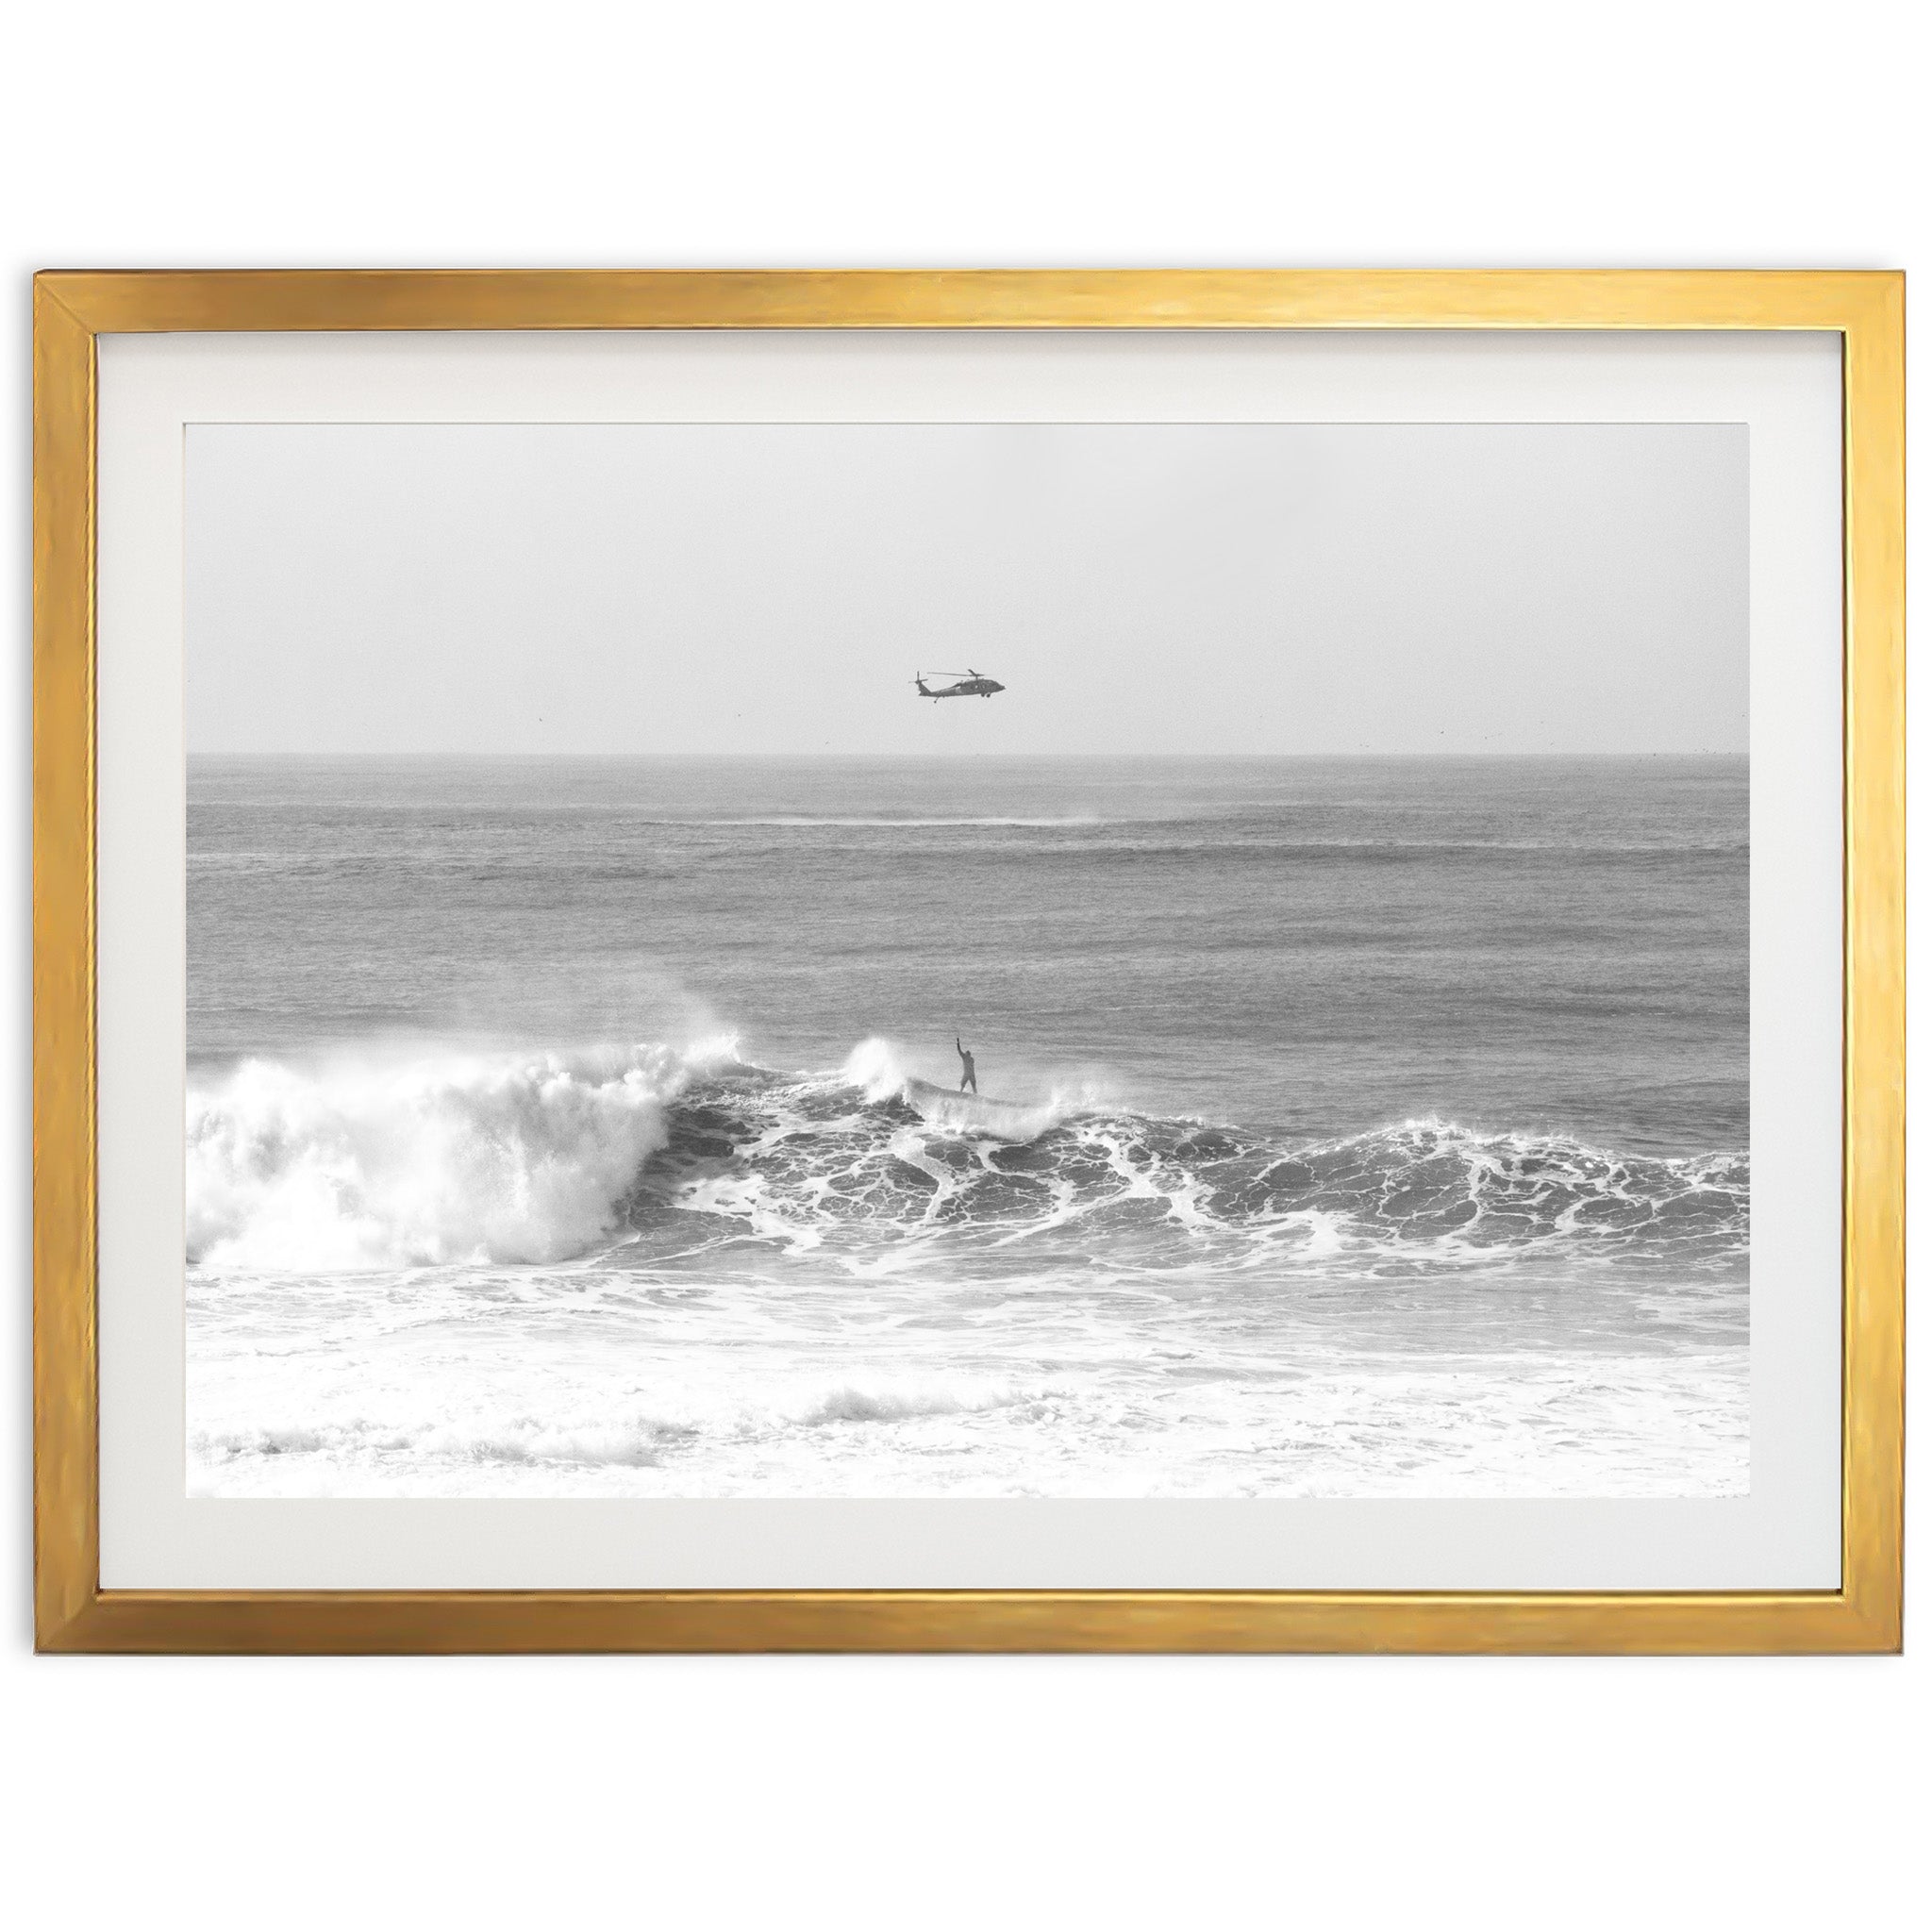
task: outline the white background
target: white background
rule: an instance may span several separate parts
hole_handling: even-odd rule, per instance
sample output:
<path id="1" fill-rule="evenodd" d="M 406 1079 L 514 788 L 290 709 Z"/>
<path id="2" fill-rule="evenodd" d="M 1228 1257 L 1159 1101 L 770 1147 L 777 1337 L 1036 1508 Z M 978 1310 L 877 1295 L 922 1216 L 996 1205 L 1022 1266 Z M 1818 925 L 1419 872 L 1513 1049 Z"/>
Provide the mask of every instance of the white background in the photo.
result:
<path id="1" fill-rule="evenodd" d="M 1720 1925 L 1908 1921 L 1926 1905 L 1923 1772 L 1932 1723 L 1932 1665 L 1895 1660 L 116 1660 L 28 1656 L 26 702 L 29 269 L 48 265 L 1364 264 L 1924 266 L 1924 68 L 1906 7 L 1857 4 L 1804 14 L 1707 5 L 1243 7 L 430 7 L 341 0 L 332 8 L 40 6 L 12 28 L 0 195 L 7 242 L 5 559 L 17 640 L 9 708 L 10 1092 L 0 1186 L 12 1236 L 0 1531 L 10 1583 L 0 1643 L 0 1892 L 8 1911 L 85 1924 L 158 1914 L 208 1925 L 625 1922 L 988 1924 L 1298 1921 L 1326 1924 Z"/>

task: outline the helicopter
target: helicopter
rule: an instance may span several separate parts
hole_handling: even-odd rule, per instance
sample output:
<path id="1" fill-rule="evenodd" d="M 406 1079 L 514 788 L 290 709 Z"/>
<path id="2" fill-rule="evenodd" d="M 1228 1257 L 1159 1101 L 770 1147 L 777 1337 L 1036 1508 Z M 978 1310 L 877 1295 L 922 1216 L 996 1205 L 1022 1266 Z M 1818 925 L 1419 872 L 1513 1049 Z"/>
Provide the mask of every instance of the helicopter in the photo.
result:
<path id="1" fill-rule="evenodd" d="M 1004 685 L 971 669 L 963 678 L 939 689 L 931 689 L 920 674 L 913 681 L 920 696 L 934 699 L 972 696 L 987 697 L 1005 689 Z M 936 675 L 958 677 L 958 674 L 936 674 Z"/>

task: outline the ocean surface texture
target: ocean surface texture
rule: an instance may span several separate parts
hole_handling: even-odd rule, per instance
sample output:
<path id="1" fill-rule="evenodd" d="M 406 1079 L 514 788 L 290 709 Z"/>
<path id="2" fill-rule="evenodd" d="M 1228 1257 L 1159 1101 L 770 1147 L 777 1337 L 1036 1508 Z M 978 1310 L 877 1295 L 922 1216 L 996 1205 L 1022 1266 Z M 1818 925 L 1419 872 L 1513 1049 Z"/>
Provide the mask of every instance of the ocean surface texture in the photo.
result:
<path id="1" fill-rule="evenodd" d="M 192 760 L 189 783 L 188 1486 L 201 1494 L 1666 1496 L 1748 1489 L 1748 770 L 1743 758 Z M 975 1057 L 980 1092 L 959 1094 L 955 1034 Z"/>

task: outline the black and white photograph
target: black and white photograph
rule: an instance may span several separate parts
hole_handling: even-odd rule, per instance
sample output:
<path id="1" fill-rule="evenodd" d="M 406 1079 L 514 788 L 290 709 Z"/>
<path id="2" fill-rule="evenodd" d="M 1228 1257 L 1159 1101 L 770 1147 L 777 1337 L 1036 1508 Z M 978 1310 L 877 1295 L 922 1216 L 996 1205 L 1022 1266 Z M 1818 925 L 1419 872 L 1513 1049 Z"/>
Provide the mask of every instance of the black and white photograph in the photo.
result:
<path id="1" fill-rule="evenodd" d="M 186 1192 L 188 1491 L 215 1497 L 1726 1497 L 1750 1490 L 1748 445 L 1740 424 L 195 425 L 186 445 L 189 941 Z"/>

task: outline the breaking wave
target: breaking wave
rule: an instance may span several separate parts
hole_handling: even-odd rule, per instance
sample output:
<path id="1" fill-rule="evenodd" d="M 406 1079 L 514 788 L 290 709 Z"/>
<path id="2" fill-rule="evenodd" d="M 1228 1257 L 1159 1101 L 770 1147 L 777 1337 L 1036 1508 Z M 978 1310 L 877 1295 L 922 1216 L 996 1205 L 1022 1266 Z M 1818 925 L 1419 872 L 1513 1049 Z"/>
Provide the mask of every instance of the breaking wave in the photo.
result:
<path id="1" fill-rule="evenodd" d="M 1130 1270 L 1337 1262 L 1383 1268 L 1550 1255 L 1668 1259 L 1674 1265 L 1730 1267 L 1749 1247 L 1749 1157 L 1728 1152 L 1677 1159 L 1617 1154 L 1560 1135 L 1480 1131 L 1447 1121 L 1417 1120 L 1306 1145 L 1198 1120 L 1148 1116 L 1084 1088 L 1020 1103 L 951 1092 L 908 1074 L 888 1042 L 867 1041 L 837 1072 L 803 1076 L 743 1064 L 728 1043 L 684 1054 L 658 1047 L 303 1070 L 253 1060 L 188 1098 L 189 1259 L 211 1269 L 348 1270 L 460 1262 L 546 1263 L 604 1250 L 609 1265 L 701 1272 L 723 1262 L 812 1254 L 846 1273 L 888 1274 L 926 1258 L 995 1272 L 1034 1262 Z"/>
<path id="2" fill-rule="evenodd" d="M 468 1261 L 550 1262 L 581 1253 L 610 1231 L 644 1161 L 667 1142 L 665 1102 L 690 1076 L 689 1063 L 660 1048 L 635 1051 L 518 1057 L 453 1057 L 398 1066 L 339 1064 L 312 1071 L 250 1059 L 217 1083 L 190 1090 L 187 1108 L 187 1241 L 189 1260 L 213 1266 L 340 1270 Z"/>
<path id="3" fill-rule="evenodd" d="M 1017 1249 L 1153 1265 L 1341 1257 L 1449 1261 L 1542 1252 L 1598 1255 L 1665 1254 L 1675 1263 L 1738 1257 L 1748 1247 L 1749 1164 L 1743 1153 L 1674 1159 L 1616 1154 L 1558 1135 L 1482 1132 L 1441 1120 L 1414 1120 L 1347 1138 L 1299 1145 L 1198 1120 L 1152 1117 L 1080 1091 L 1022 1105 L 953 1093 L 903 1074 L 889 1046 L 874 1041 L 858 1050 L 838 1075 L 808 1081 L 753 1072 L 687 1089 L 668 1115 L 669 1142 L 647 1169 L 628 1214 L 640 1241 L 664 1255 L 682 1251 L 708 1227 L 713 1241 L 755 1241 L 796 1253 L 824 1248 L 859 1268 L 890 1267 L 940 1245 L 956 1254 Z"/>

